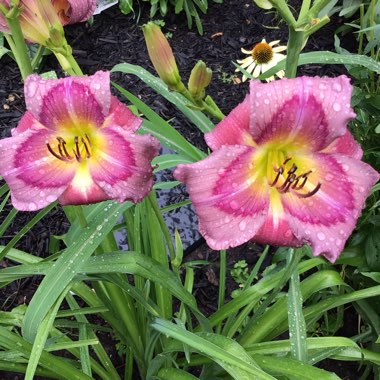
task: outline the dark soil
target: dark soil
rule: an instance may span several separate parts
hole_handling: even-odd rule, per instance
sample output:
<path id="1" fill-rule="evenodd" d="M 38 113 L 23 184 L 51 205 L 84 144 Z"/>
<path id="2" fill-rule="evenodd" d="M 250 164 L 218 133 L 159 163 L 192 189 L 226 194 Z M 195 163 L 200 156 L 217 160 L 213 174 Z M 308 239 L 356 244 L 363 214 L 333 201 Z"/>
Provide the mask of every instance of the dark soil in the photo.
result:
<path id="1" fill-rule="evenodd" d="M 226 114 L 236 106 L 244 97 L 248 90 L 248 83 L 239 84 L 232 62 L 241 57 L 240 47 L 248 48 L 265 37 L 270 41 L 279 39 L 286 45 L 287 33 L 285 25 L 280 23 L 273 12 L 264 12 L 253 5 L 252 1 L 227 0 L 222 4 L 216 4 L 210 1 L 208 14 L 202 17 L 204 32 L 204 36 L 199 36 L 195 30 L 188 30 L 184 16 L 170 16 L 165 19 L 164 32 L 170 32 L 172 36 L 170 40 L 184 81 L 189 77 L 190 72 L 197 60 L 202 59 L 215 73 L 208 92 Z M 141 18 L 139 22 L 131 16 L 123 16 L 116 6 L 96 16 L 92 25 L 82 24 L 67 27 L 67 38 L 72 47 L 78 62 L 86 74 L 92 74 L 99 70 L 110 70 L 117 63 L 125 62 L 140 65 L 154 73 L 148 57 L 140 25 L 148 20 L 149 9 L 145 6 L 141 10 Z M 11 128 L 15 127 L 25 110 L 22 85 L 16 64 L 8 57 L 4 57 L 0 62 L 0 133 L 2 137 L 9 136 Z M 164 99 L 158 96 L 141 81 L 135 77 L 122 74 L 113 74 L 111 79 L 138 96 L 164 118 L 170 121 L 190 141 L 203 150 L 207 149 L 202 134 L 186 119 L 180 116 L 174 107 Z M 196 269 L 195 292 L 201 309 L 207 316 L 216 310 L 218 294 L 219 254 L 209 249 L 201 240 L 195 250 L 193 245 L 187 252 L 186 261 L 197 260 L 207 260 L 210 264 Z M 61 209 L 57 208 L 26 234 L 16 247 L 43 257 L 48 255 L 49 240 L 52 235 L 60 235 L 67 230 L 68 224 Z M 3 310 L 10 310 L 18 304 L 28 303 L 41 279 L 33 278 L 15 282 L 0 290 L 0 304 Z M 330 24 L 314 35 L 308 43 L 306 50 L 333 50 L 333 32 L 343 21 L 339 19 L 334 19 Z M 261 248 L 250 244 L 246 244 L 228 253 L 228 272 L 238 260 L 245 259 L 251 267 L 256 261 Z M 335 76 L 344 72 L 344 67 L 338 66 L 307 65 L 301 68 L 301 74 Z M 32 218 L 34 214 L 20 212 L 1 239 L 0 243 L 5 244 Z M 341 377 L 347 379 L 358 379 L 357 366 L 346 364 L 338 367 L 334 361 L 327 369 L 338 372 Z M 55 70 L 61 74 L 54 56 L 47 56 L 44 65 L 44 71 Z M 237 285 L 228 275 L 226 294 L 230 294 Z M 0 380 L 18 378 L 13 374 L 0 372 Z M 110 354 L 117 356 L 111 340 L 106 346 L 111 350 Z M 187 196 L 184 188 L 178 188 L 176 196 Z M 0 264 L 4 267 L 12 264 L 5 260 Z M 1 222 L 8 212 L 1 212 L 0 217 Z M 348 336 L 353 335 L 355 331 L 347 332 Z M 187 241 L 188 246 L 193 241 Z"/>

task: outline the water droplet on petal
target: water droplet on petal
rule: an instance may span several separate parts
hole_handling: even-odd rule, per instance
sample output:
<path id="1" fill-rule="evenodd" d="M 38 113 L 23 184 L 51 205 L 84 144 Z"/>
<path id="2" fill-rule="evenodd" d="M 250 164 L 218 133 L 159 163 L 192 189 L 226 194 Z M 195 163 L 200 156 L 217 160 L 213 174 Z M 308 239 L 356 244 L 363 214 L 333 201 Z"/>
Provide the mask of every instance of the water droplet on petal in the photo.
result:
<path id="1" fill-rule="evenodd" d="M 246 227 L 247 224 L 246 223 L 243 219 L 239 224 L 239 229 L 242 231 L 244 231 Z"/>
<path id="2" fill-rule="evenodd" d="M 334 103 L 333 106 L 334 111 L 339 112 L 341 109 L 341 105 L 338 103 Z"/>
<path id="3" fill-rule="evenodd" d="M 317 238 L 322 241 L 325 240 L 325 234 L 322 232 L 318 232 L 317 234 Z"/>
<path id="4" fill-rule="evenodd" d="M 335 83 L 333 84 L 333 88 L 336 92 L 340 92 L 342 89 L 342 88 L 341 84 L 337 83 Z"/>
<path id="5" fill-rule="evenodd" d="M 37 207 L 36 203 L 32 202 L 30 202 L 28 206 L 29 210 L 29 211 L 33 211 L 37 209 Z"/>
<path id="6" fill-rule="evenodd" d="M 237 210 L 239 207 L 238 203 L 234 200 L 230 202 L 230 206 L 233 210 Z"/>

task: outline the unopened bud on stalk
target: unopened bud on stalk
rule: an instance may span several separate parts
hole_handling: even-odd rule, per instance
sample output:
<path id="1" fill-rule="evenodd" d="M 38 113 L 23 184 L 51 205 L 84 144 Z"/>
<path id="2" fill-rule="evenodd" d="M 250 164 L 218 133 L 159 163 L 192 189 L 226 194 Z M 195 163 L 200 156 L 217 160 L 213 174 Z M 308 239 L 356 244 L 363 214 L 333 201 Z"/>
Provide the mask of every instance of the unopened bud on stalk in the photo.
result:
<path id="1" fill-rule="evenodd" d="M 142 27 L 149 56 L 157 73 L 164 82 L 173 90 L 182 90 L 184 86 L 183 86 L 177 65 L 171 48 L 166 38 L 162 32 L 159 26 L 152 22 L 149 22 Z"/>
<path id="2" fill-rule="evenodd" d="M 190 93 L 194 98 L 196 100 L 202 100 L 205 95 L 205 89 L 209 84 L 211 80 L 212 74 L 212 69 L 207 68 L 206 64 L 202 61 L 198 61 L 192 70 L 191 73 L 188 84 L 188 88 Z"/>

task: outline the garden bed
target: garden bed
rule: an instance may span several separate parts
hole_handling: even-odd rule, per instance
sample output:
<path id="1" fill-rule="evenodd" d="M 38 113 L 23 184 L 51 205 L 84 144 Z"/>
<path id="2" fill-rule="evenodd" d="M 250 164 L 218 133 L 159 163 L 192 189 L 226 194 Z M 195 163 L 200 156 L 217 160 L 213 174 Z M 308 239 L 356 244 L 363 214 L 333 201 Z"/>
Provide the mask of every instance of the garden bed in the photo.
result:
<path id="1" fill-rule="evenodd" d="M 170 42 L 183 78 L 188 78 L 191 70 L 198 59 L 202 59 L 213 71 L 213 80 L 207 91 L 226 114 L 242 101 L 248 90 L 248 83 L 240 83 L 241 75 L 236 73 L 232 61 L 241 58 L 240 47 L 249 48 L 264 37 L 269 41 L 280 40 L 285 44 L 287 39 L 287 29 L 272 12 L 264 12 L 249 1 L 229 0 L 221 4 L 210 3 L 208 14 L 202 18 L 205 35 L 199 36 L 195 30 L 188 30 L 184 16 L 171 15 L 165 19 L 164 32 L 170 33 Z M 69 26 L 66 30 L 67 39 L 79 64 L 86 74 L 92 74 L 99 70 L 111 70 L 116 63 L 126 62 L 143 66 L 153 72 L 152 66 L 149 60 L 140 26 L 147 21 L 148 8 L 142 6 L 140 20 L 136 15 L 123 16 L 116 6 L 96 16 L 92 25 L 84 24 Z M 209 315 L 217 309 L 218 263 L 219 253 L 209 249 L 202 240 L 198 241 L 196 221 L 190 216 L 183 225 L 176 225 L 181 234 L 190 228 L 194 233 L 182 237 L 187 248 L 184 261 L 201 260 L 209 261 L 210 265 L 202 265 L 196 270 L 195 293 L 200 310 Z M 112 75 L 112 80 L 126 88 L 152 107 L 164 120 L 169 120 L 182 135 L 203 151 L 208 151 L 203 138 L 199 130 L 186 119 L 178 115 L 173 106 L 148 88 L 144 83 L 134 77 L 118 73 Z M 14 62 L 5 56 L 0 62 L 0 129 L 2 137 L 8 136 L 10 128 L 14 128 L 25 110 L 21 80 Z M 69 226 L 64 215 L 58 208 L 52 212 L 27 233 L 16 247 L 43 257 L 47 255 L 50 236 L 63 234 Z M 1 289 L 0 300 L 3 310 L 7 311 L 19 304 L 28 302 L 38 286 L 39 277 L 32 278 L 12 283 L 9 287 Z M 334 51 L 333 32 L 343 21 L 336 16 L 329 25 L 313 35 L 306 49 Z M 259 250 L 256 245 L 248 243 L 228 253 L 228 273 L 237 261 L 245 259 L 251 267 L 256 260 Z M 300 72 L 305 75 L 336 76 L 345 72 L 344 66 L 322 65 L 315 64 L 301 67 Z M 357 365 L 329 363 L 322 367 L 337 373 L 343 379 L 358 379 Z M 33 213 L 20 213 L 0 241 L 4 245 L 30 220 Z M 348 336 L 355 334 L 356 317 L 353 308 L 350 313 L 345 313 L 348 329 L 343 332 Z M 55 58 L 53 55 L 45 57 L 44 69 L 59 71 Z M 179 186 L 170 194 L 175 199 L 188 196 L 184 186 Z M 238 286 L 228 274 L 226 295 Z M 111 339 L 106 346 L 112 356 L 118 356 Z M 15 375 L 0 372 L 0 379 L 17 379 Z M 6 267 L 10 263 L 5 259 L 1 266 Z M 181 218 L 176 218 L 173 211 L 175 223 L 180 223 Z M 113 93 L 123 100 L 115 89 Z"/>

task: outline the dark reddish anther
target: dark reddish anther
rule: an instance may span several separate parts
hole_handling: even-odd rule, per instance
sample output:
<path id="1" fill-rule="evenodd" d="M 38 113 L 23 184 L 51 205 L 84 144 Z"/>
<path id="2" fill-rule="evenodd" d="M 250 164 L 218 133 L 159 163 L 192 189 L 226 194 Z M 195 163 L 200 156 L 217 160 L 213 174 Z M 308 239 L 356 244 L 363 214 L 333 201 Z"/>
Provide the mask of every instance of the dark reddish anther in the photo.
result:
<path id="1" fill-rule="evenodd" d="M 315 188 L 311 191 L 307 193 L 303 194 L 299 193 L 294 191 L 293 193 L 300 198 L 306 198 L 310 197 L 314 195 L 318 192 L 321 187 L 322 184 L 320 183 L 318 183 Z"/>
<path id="2" fill-rule="evenodd" d="M 276 189 L 282 194 L 286 193 L 290 191 L 300 198 L 305 198 L 310 197 L 317 193 L 321 186 L 321 183 L 318 183 L 316 187 L 311 191 L 305 194 L 299 193 L 296 191 L 303 189 L 308 180 L 308 176 L 313 172 L 309 171 L 298 176 L 295 174 L 298 168 L 294 163 L 291 168 L 288 170 L 286 179 L 281 186 L 276 186 Z M 279 179 L 285 171 L 284 166 L 293 158 L 289 157 L 291 158 L 286 158 L 282 165 L 278 169 L 274 167 L 274 170 L 277 174 L 274 180 L 270 186 L 272 187 L 276 185 Z M 299 183 L 302 179 L 302 182 L 299 186 Z"/>
<path id="3" fill-rule="evenodd" d="M 81 137 L 80 141 L 78 136 L 74 136 L 74 146 L 72 150 L 76 160 L 80 163 L 84 157 L 82 157 L 80 145 L 78 144 L 82 143 L 84 148 L 86 152 L 86 157 L 87 159 L 91 157 L 91 150 L 92 144 L 87 134 L 86 133 L 85 138 Z M 58 144 L 57 149 L 58 149 L 58 153 L 53 150 L 49 143 L 46 144 L 49 151 L 53 156 L 62 161 L 69 162 L 75 158 L 67 151 L 66 145 L 66 141 L 61 137 L 57 137 Z"/>
<path id="4" fill-rule="evenodd" d="M 272 187 L 273 186 L 276 184 L 280 176 L 283 174 L 284 170 L 282 166 L 278 169 L 274 168 L 275 173 L 276 171 L 277 173 L 276 177 L 273 182 L 270 186 Z"/>
<path id="5" fill-rule="evenodd" d="M 81 140 L 86 151 L 86 158 L 90 158 L 91 157 L 91 153 L 84 138 L 82 136 Z"/>

